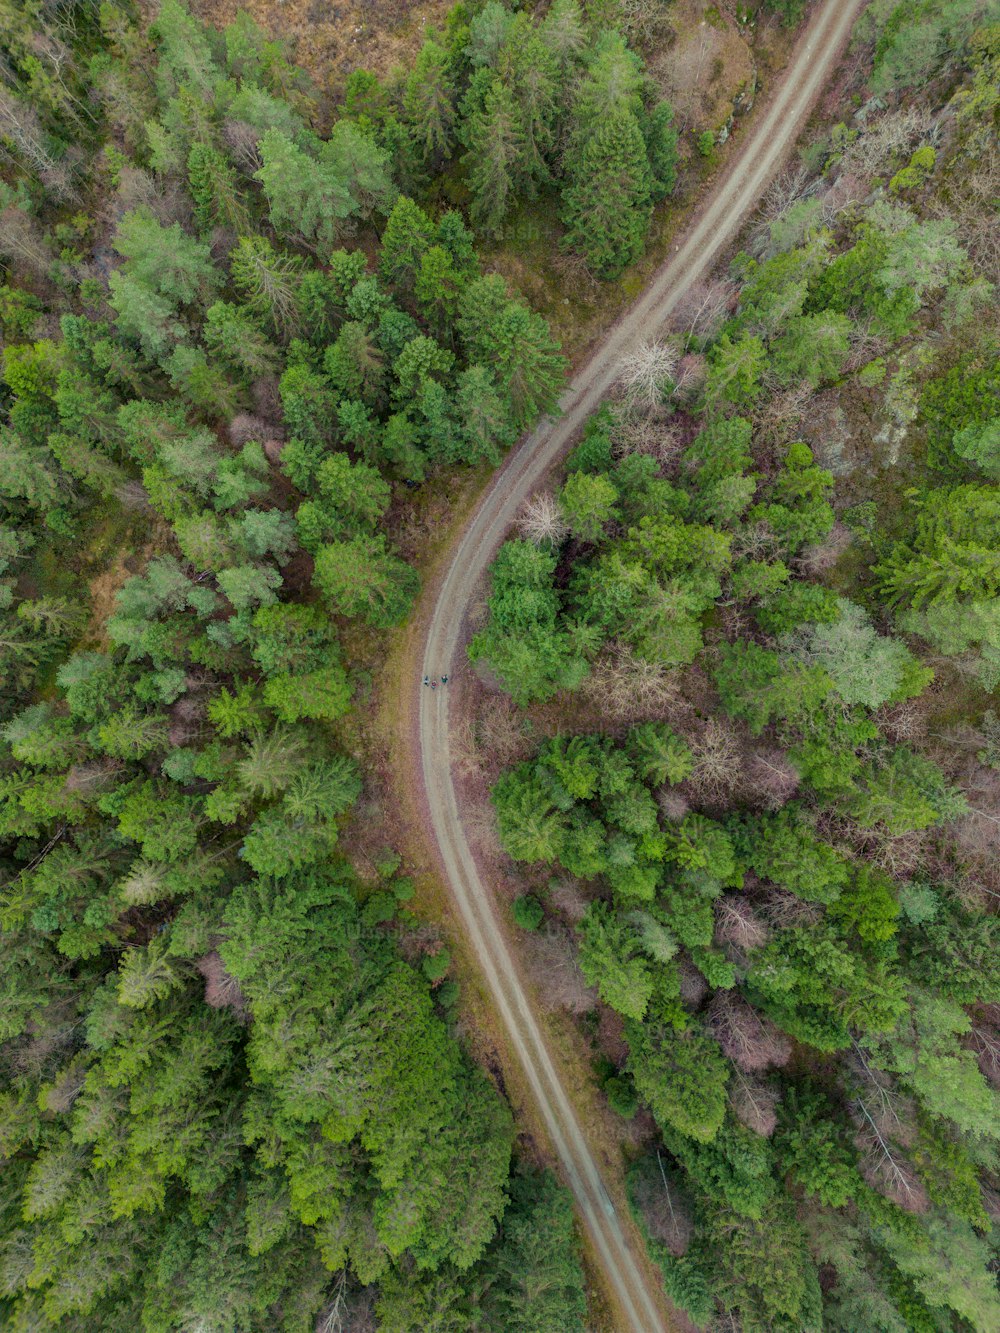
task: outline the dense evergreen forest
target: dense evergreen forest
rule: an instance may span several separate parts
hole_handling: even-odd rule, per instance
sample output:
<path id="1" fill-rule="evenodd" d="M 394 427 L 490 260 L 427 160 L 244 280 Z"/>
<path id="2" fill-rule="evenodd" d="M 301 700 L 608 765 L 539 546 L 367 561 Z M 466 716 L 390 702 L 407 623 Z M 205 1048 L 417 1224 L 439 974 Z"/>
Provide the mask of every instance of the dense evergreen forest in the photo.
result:
<path id="1" fill-rule="evenodd" d="M 405 863 L 389 845 L 361 875 L 339 842 L 369 784 L 354 730 L 372 680 L 357 656 L 409 617 L 420 575 L 400 551 L 400 512 L 470 467 L 490 467 L 557 400 L 568 367 L 545 321 L 478 258 L 476 234 L 496 242 L 523 200 L 539 199 L 560 219 L 559 245 L 598 280 L 615 279 L 639 256 L 683 157 L 676 118 L 628 36 L 634 7 L 612 0 L 459 4 L 406 66 L 383 78 L 356 70 L 334 106 L 321 98 L 281 44 L 244 14 L 217 32 L 176 1 L 0 0 L 0 1321 L 8 1329 L 582 1333 L 589 1317 L 570 1197 L 516 1131 L 505 1097 L 463 1047 L 449 952 L 422 932 Z M 568 462 L 557 491 L 536 496 L 494 565 L 488 615 L 470 647 L 476 668 L 509 691 L 513 740 L 490 750 L 498 831 L 521 882 L 517 927 L 573 943 L 591 997 L 582 1028 L 618 1023 L 626 1053 L 595 1050 L 595 1072 L 614 1111 L 641 1127 L 627 1154 L 630 1199 L 670 1297 L 706 1329 L 981 1330 L 998 1327 L 995 1232 L 1000 1220 L 1000 930 L 997 919 L 1000 800 L 1000 380 L 996 316 L 1000 7 L 985 0 L 874 1 L 858 38 L 867 84 L 849 120 L 823 131 L 780 185 L 727 273 L 704 286 L 669 336 L 638 349 Z M 794 22 L 801 3 L 766 4 Z"/>
<path id="2" fill-rule="evenodd" d="M 600 998 L 575 1002 L 595 1040 L 595 1072 L 614 1111 L 652 1125 L 629 1169 L 630 1199 L 671 1296 L 701 1328 L 763 1330 L 990 1330 L 1000 1326 L 997 1241 L 1000 1224 L 1000 717 L 1000 341 L 996 317 L 1000 7 L 933 0 L 916 6 L 873 4 L 861 25 L 873 57 L 854 118 L 825 129 L 773 191 L 728 270 L 686 302 L 671 332 L 627 357 L 614 395 L 591 420 L 554 490 L 535 495 L 492 567 L 489 611 L 469 650 L 518 705 L 503 715 L 487 698 L 476 725 L 495 736 L 502 715 L 511 765 L 491 790 L 504 852 L 528 868 L 512 913 L 519 929 L 573 942 L 581 978 Z"/>
<path id="3" fill-rule="evenodd" d="M 415 203 L 463 135 L 474 136 L 514 43 L 539 76 L 508 74 L 503 86 L 534 106 L 532 163 L 515 167 L 520 189 L 554 165 L 556 84 L 610 105 L 624 68 L 617 127 L 640 125 L 661 182 L 669 176 L 669 117 L 644 105 L 636 58 L 565 3 L 526 36 L 503 28 L 496 12 L 459 14 L 393 91 L 357 75 L 331 123 L 280 45 L 243 16 L 217 33 L 168 0 L 149 24 L 125 4 L 9 3 L 0 8 L 0 317 L 3 333 L 0 456 L 0 838 L 0 1116 L 3 1168 L 0 1319 L 8 1329 L 311 1329 L 429 1329 L 444 1307 L 472 1310 L 484 1330 L 583 1328 L 583 1280 L 568 1194 L 515 1148 L 508 1105 L 458 1044 L 448 952 L 422 943 L 399 855 L 388 846 L 363 883 L 338 851 L 338 830 L 365 784 L 341 726 L 365 680 L 341 645 L 345 634 L 378 633 L 406 618 L 419 582 L 390 539 L 393 497 L 464 464 L 492 462 L 557 396 L 565 366 L 544 322 L 481 268 L 463 216 Z M 412 1290 L 413 1272 L 434 1274 L 434 1297 Z"/>

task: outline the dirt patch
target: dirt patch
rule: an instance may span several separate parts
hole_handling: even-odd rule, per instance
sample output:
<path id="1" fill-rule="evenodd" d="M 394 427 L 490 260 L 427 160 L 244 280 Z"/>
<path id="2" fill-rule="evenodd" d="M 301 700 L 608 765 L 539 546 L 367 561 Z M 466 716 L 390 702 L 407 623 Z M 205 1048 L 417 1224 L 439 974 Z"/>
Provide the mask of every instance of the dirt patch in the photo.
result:
<path id="1" fill-rule="evenodd" d="M 352 71 L 362 68 L 384 76 L 396 65 L 409 65 L 428 28 L 440 25 L 451 6 L 451 0 L 354 0 L 348 3 L 331 4 L 318 0 L 193 0 L 192 9 L 199 18 L 221 28 L 233 20 L 240 9 L 246 10 L 265 29 L 289 42 L 294 60 L 307 70 L 323 93 L 335 94 Z"/>
<path id="2" fill-rule="evenodd" d="M 165 521 L 157 515 L 150 515 L 146 521 L 147 541 L 142 541 L 134 530 L 109 529 L 98 533 L 82 572 L 87 584 L 90 604 L 90 617 L 82 642 L 104 649 L 110 645 L 105 632 L 107 622 L 113 611 L 118 592 L 130 577 L 143 573 L 151 558 L 172 549 L 172 533 Z"/>

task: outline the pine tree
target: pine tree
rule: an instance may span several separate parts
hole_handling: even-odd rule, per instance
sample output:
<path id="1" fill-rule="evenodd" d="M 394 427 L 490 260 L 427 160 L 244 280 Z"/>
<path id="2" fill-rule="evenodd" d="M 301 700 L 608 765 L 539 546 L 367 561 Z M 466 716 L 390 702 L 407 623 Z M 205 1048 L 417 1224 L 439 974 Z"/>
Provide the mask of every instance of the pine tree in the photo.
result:
<path id="1" fill-rule="evenodd" d="M 223 154 L 210 145 L 199 142 L 192 145 L 187 162 L 189 189 L 195 204 L 195 217 L 202 232 L 210 231 L 214 226 L 225 226 L 240 235 L 248 229 L 249 215 L 240 191 L 235 171 Z"/>
<path id="2" fill-rule="evenodd" d="M 339 224 L 357 210 L 345 180 L 334 166 L 312 159 L 279 130 L 269 129 L 258 144 L 262 165 L 253 177 L 262 183 L 268 200 L 271 221 L 278 231 L 324 247 L 331 247 L 337 239 Z"/>
<path id="3" fill-rule="evenodd" d="M 289 336 L 296 330 L 299 320 L 298 291 L 302 262 L 298 258 L 277 252 L 265 236 L 243 237 L 231 255 L 232 278 L 236 286 L 244 292 L 250 309 L 270 322 L 279 335 Z"/>
<path id="4" fill-rule="evenodd" d="M 435 162 L 450 155 L 455 111 L 447 52 L 438 42 L 428 39 L 421 48 L 405 86 L 403 97 L 403 108 L 406 119 L 425 162 Z"/>
<path id="5" fill-rule="evenodd" d="M 653 180 L 639 123 L 630 111 L 618 111 L 598 126 L 569 164 L 571 183 L 563 194 L 563 217 L 568 229 L 563 246 L 579 250 L 597 275 L 612 279 L 637 258 L 642 251 L 651 216 Z"/>
<path id="6" fill-rule="evenodd" d="M 394 205 L 381 239 L 379 269 L 382 279 L 390 286 L 405 292 L 412 292 L 422 257 L 434 242 L 434 226 L 427 214 L 407 196 L 401 195 Z"/>
<path id="7" fill-rule="evenodd" d="M 524 142 L 524 172 L 529 181 L 541 183 L 550 178 L 549 162 L 553 151 L 557 116 L 558 62 L 539 35 L 536 27 L 525 13 L 515 16 L 499 65 L 503 83 L 511 88 L 519 115 Z"/>
<path id="8" fill-rule="evenodd" d="M 474 223 L 488 235 L 495 236 L 524 188 L 526 141 L 522 123 L 511 89 L 498 78 L 487 91 L 482 109 L 475 112 L 466 128 L 469 150 L 463 161 L 467 169 L 469 186 L 473 194 L 471 214 Z"/>

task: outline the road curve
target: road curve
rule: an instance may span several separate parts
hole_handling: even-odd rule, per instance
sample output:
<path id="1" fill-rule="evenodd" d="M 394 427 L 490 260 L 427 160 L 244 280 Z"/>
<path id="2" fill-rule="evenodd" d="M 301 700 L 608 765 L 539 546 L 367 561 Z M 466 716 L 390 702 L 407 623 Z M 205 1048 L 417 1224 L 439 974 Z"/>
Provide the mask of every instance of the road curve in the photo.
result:
<path id="1" fill-rule="evenodd" d="M 522 505 L 566 449 L 613 384 L 621 356 L 635 341 L 655 334 L 680 297 L 703 276 L 738 231 L 799 134 L 814 101 L 831 72 L 865 0 L 825 0 L 803 31 L 781 84 L 676 253 L 656 273 L 641 297 L 628 309 L 597 346 L 560 400 L 561 416 L 541 423 L 506 460 L 462 535 L 441 580 L 427 628 L 422 668 L 413 670 L 414 689 L 407 708 L 418 720 L 418 741 L 427 811 L 452 898 L 512 1049 L 521 1064 L 586 1229 L 625 1323 L 615 1333 L 663 1333 L 667 1326 L 660 1311 L 662 1300 L 651 1292 L 636 1261 L 530 1005 L 495 911 L 493 898 L 478 869 L 466 839 L 452 775 L 448 690 L 421 689 L 421 676 L 453 671 L 464 637 L 468 609 L 492 557 Z"/>

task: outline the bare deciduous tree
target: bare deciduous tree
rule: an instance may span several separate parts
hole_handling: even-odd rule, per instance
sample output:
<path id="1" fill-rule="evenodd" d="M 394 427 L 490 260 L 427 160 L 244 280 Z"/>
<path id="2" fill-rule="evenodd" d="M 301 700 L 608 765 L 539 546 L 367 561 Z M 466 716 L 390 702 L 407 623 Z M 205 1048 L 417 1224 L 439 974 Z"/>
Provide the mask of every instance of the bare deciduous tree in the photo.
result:
<path id="1" fill-rule="evenodd" d="M 862 1095 L 852 1104 L 852 1114 L 859 1127 L 854 1141 L 859 1153 L 858 1167 L 866 1182 L 909 1213 L 924 1213 L 930 1208 L 930 1199 L 914 1168 L 900 1146 L 899 1137 L 887 1131 L 886 1100 Z M 903 1125 L 898 1120 L 889 1123 Z"/>
<path id="2" fill-rule="evenodd" d="M 537 545 L 548 542 L 555 546 L 559 545 L 568 534 L 568 527 L 563 517 L 556 499 L 550 492 L 540 491 L 531 496 L 525 503 L 516 521 L 518 529 L 523 537 Z"/>
<path id="3" fill-rule="evenodd" d="M 776 748 L 767 748 L 756 751 L 751 757 L 748 768 L 747 777 L 757 802 L 772 810 L 779 809 L 794 796 L 800 784 L 800 778 L 798 772 L 783 750 Z"/>
<path id="4" fill-rule="evenodd" d="M 575 941 L 569 929 L 552 925 L 541 932 L 523 934 L 521 950 L 528 971 L 546 1009 L 560 1009 L 576 1015 L 591 1011 L 597 1002 L 597 989 L 588 986 L 579 967 Z"/>
<path id="5" fill-rule="evenodd" d="M 905 878 L 915 873 L 924 863 L 929 839 L 926 833 L 914 831 L 893 837 L 886 835 L 875 837 L 869 847 L 867 857 L 875 867 L 896 878 Z"/>
<path id="6" fill-rule="evenodd" d="M 488 798 L 469 802 L 466 807 L 464 822 L 470 843 L 481 852 L 483 856 L 492 861 L 504 857 L 497 830 L 496 813 Z"/>
<path id="7" fill-rule="evenodd" d="M 251 413 L 241 412 L 232 418 L 228 427 L 228 435 L 231 443 L 237 447 L 241 447 L 251 441 L 262 442 L 271 437 L 282 435 L 281 427 L 268 422 L 261 417 Z"/>
<path id="8" fill-rule="evenodd" d="M 780 1100 L 779 1092 L 761 1079 L 746 1075 L 737 1068 L 733 1072 L 730 1088 L 730 1101 L 733 1113 L 739 1121 L 753 1132 L 764 1137 L 771 1137 L 777 1125 L 777 1107 Z"/>
<path id="9" fill-rule="evenodd" d="M 758 259 L 770 256 L 769 238 L 771 226 L 785 216 L 794 203 L 801 197 L 808 180 L 808 173 L 803 163 L 796 163 L 782 171 L 769 185 L 762 196 L 756 222 L 750 237 L 748 248 Z"/>
<path id="10" fill-rule="evenodd" d="M 888 339 L 874 331 L 873 324 L 870 319 L 854 325 L 849 337 L 850 352 L 844 367 L 844 372 L 853 372 L 872 360 L 885 354 L 889 345 Z"/>
<path id="11" fill-rule="evenodd" d="M 567 287 L 577 290 L 584 289 L 590 293 L 596 293 L 602 288 L 601 280 L 592 272 L 583 256 L 571 251 L 559 254 L 552 260 L 553 268 L 564 281 Z"/>
<path id="12" fill-rule="evenodd" d="M 375 1333 L 377 1326 L 374 1308 L 374 1294 L 372 1288 L 353 1290 L 348 1286 L 348 1274 L 345 1268 L 336 1276 L 332 1290 L 326 1304 L 316 1317 L 313 1333 Z"/>
<path id="13" fill-rule="evenodd" d="M 694 765 L 688 781 L 690 788 L 703 798 L 716 800 L 731 793 L 739 782 L 743 766 L 743 756 L 741 748 L 730 726 L 720 719 L 712 718 L 706 724 L 700 736 L 692 742 Z"/>
<path id="14" fill-rule="evenodd" d="M 52 259 L 39 226 L 27 212 L 14 204 L 0 211 L 0 255 L 23 265 L 36 276 L 41 277 L 47 274 Z"/>
<path id="15" fill-rule="evenodd" d="M 661 0 L 618 0 L 617 10 L 622 30 L 632 47 L 647 48 L 653 46 L 657 41 L 665 38 L 671 29 L 669 6 L 665 5 Z"/>
<path id="16" fill-rule="evenodd" d="M 674 398 L 682 402 L 690 402 L 697 398 L 704 387 L 708 371 L 708 360 L 703 354 L 691 352 L 685 355 L 679 361 L 675 377 Z"/>
<path id="17" fill-rule="evenodd" d="M 693 339 L 699 340 L 710 339 L 722 326 L 736 297 L 737 288 L 731 283 L 719 279 L 695 284 L 682 296 L 675 306 L 671 316 L 671 326 L 674 331 L 682 334 L 686 340 Z"/>
<path id="18" fill-rule="evenodd" d="M 168 738 L 170 745 L 174 747 L 183 747 L 198 737 L 204 712 L 204 705 L 202 701 L 185 693 L 167 710 L 170 719 Z"/>
<path id="19" fill-rule="evenodd" d="M 485 757 L 478 743 L 476 735 L 476 727 L 474 719 L 463 712 L 450 724 L 449 739 L 452 762 L 455 770 L 464 776 L 473 777 L 482 775 Z"/>
<path id="20" fill-rule="evenodd" d="M 747 523 L 734 534 L 732 549 L 734 561 L 766 559 L 777 554 L 779 547 L 779 542 L 770 527 L 764 522 Z"/>
<path id="21" fill-rule="evenodd" d="M 494 695 L 486 698 L 481 705 L 475 724 L 476 742 L 481 752 L 491 765 L 505 768 L 526 757 L 531 752 L 532 743 L 526 732 L 524 719 L 511 699 L 505 695 Z"/>
<path id="22" fill-rule="evenodd" d="M 223 122 L 222 137 L 235 163 L 250 176 L 262 166 L 258 148 L 261 132 L 254 126 L 244 121 L 229 119 Z"/>
<path id="23" fill-rule="evenodd" d="M 841 152 L 840 172 L 870 177 L 881 174 L 896 160 L 906 156 L 932 133 L 933 115 L 929 110 L 911 106 L 870 119 L 855 139 Z"/>
<path id="24" fill-rule="evenodd" d="M 723 946 L 732 946 L 742 952 L 749 952 L 764 945 L 768 937 L 768 928 L 758 915 L 750 902 L 744 897 L 734 894 L 726 894 L 716 900 L 714 913 L 715 917 L 715 941 Z"/>
<path id="25" fill-rule="evenodd" d="M 751 419 L 758 442 L 777 449 L 795 439 L 814 394 L 810 386 L 803 381 L 777 393 L 763 395 L 751 413 Z"/>
<path id="26" fill-rule="evenodd" d="M 700 971 L 685 956 L 678 961 L 678 970 L 680 986 L 680 995 L 685 1004 L 694 1009 L 698 1008 L 708 993 L 710 987 Z"/>
<path id="27" fill-rule="evenodd" d="M 618 459 L 634 454 L 642 454 L 653 458 L 662 470 L 671 471 L 676 465 L 684 447 L 678 430 L 660 414 L 633 410 L 623 403 L 615 409 L 612 431 L 612 453 Z"/>
<path id="28" fill-rule="evenodd" d="M 578 881 L 568 876 L 562 876 L 550 880 L 548 892 L 548 903 L 551 908 L 562 915 L 571 925 L 579 922 L 586 913 L 589 903 Z"/>
<path id="29" fill-rule="evenodd" d="M 821 574 L 834 568 L 853 540 L 850 530 L 842 523 L 836 522 L 824 541 L 804 548 L 794 562 L 795 568 L 810 576 Z"/>
<path id="30" fill-rule="evenodd" d="M 68 792 L 79 793 L 95 793 L 110 784 L 123 766 L 119 761 L 103 759 L 92 762 L 74 765 L 67 774 L 64 786 Z"/>
<path id="31" fill-rule="evenodd" d="M 16 97 L 0 84 L 0 133 L 13 145 L 36 174 L 42 175 L 54 171 L 58 164 L 46 146 L 46 137 L 36 111 L 26 100 Z"/>
<path id="32" fill-rule="evenodd" d="M 632 1197 L 651 1238 L 660 1242 L 676 1257 L 685 1253 L 693 1235 L 693 1222 L 687 1205 L 680 1192 L 668 1177 L 661 1153 L 656 1151 L 656 1170 L 643 1170 L 632 1189 Z"/>
<path id="33" fill-rule="evenodd" d="M 214 950 L 197 960 L 196 967 L 205 980 L 204 1001 L 211 1007 L 217 1009 L 228 1008 L 238 1017 L 242 1019 L 249 1016 L 249 1007 L 238 981 L 226 969 L 222 959 L 218 951 Z"/>
<path id="34" fill-rule="evenodd" d="M 669 822 L 679 822 L 688 814 L 691 808 L 690 802 L 680 789 L 666 785 L 657 794 L 657 803 L 665 819 Z"/>
<path id="35" fill-rule="evenodd" d="M 625 401 L 640 410 L 650 412 L 661 406 L 672 388 L 679 357 L 676 347 L 669 343 L 658 341 L 642 341 L 630 349 L 621 359 L 618 369 L 618 388 Z"/>
<path id="36" fill-rule="evenodd" d="M 771 1021 L 761 1015 L 736 991 L 718 990 L 707 1008 L 707 1021 L 709 1029 L 725 1053 L 739 1068 L 748 1073 L 758 1072 L 768 1067 L 785 1064 L 791 1055 L 791 1044 Z"/>
<path id="37" fill-rule="evenodd" d="M 84 1086 L 87 1072 L 87 1063 L 73 1061 L 64 1066 L 52 1080 L 45 1086 L 42 1096 L 42 1109 L 52 1113 L 65 1114 L 70 1110 Z"/>
<path id="38" fill-rule="evenodd" d="M 946 201 L 935 195 L 928 200 L 928 208 L 934 216 L 954 219 L 958 226 L 961 237 L 979 273 L 995 285 L 1000 282 L 1000 229 L 996 224 L 995 200 L 1000 194 L 1000 149 L 993 145 L 970 164 L 967 170 L 955 174 Z"/>
<path id="39" fill-rule="evenodd" d="M 582 688 L 588 697 L 599 702 L 606 715 L 616 721 L 662 716 L 680 705 L 679 685 L 674 675 L 661 665 L 640 657 L 627 645 L 613 645 L 598 660 Z"/>
<path id="40" fill-rule="evenodd" d="M 995 1087 L 1000 1088 L 1000 1004 L 983 1005 L 973 1018 L 970 1039 L 970 1045 L 976 1056 L 981 1072 Z"/>
<path id="41" fill-rule="evenodd" d="M 823 907 L 819 904 L 805 901 L 784 890 L 776 888 L 769 891 L 761 906 L 762 913 L 767 924 L 775 929 L 794 927 L 807 927 L 819 922 L 823 915 Z"/>

